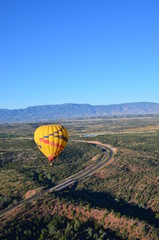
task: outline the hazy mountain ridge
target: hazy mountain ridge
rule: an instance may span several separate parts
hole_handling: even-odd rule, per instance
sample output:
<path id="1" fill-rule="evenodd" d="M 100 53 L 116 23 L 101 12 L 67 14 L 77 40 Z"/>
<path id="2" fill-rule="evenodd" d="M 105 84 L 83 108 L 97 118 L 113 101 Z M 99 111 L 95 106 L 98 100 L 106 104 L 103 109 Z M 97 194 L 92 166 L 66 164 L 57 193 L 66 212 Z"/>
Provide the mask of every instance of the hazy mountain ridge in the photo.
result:
<path id="1" fill-rule="evenodd" d="M 51 105 L 35 106 L 24 109 L 18 109 L 12 110 L 4 109 L 0 109 L 0 123 L 19 122 L 45 121 L 50 120 L 67 119 L 80 118 L 103 117 L 107 116 L 134 115 L 138 115 L 159 114 L 159 103 L 141 102 L 136 103 L 126 103 L 122 104 L 102 105 L 97 105 L 95 106 L 87 104 L 76 104 L 68 103 L 70 104 Z"/>

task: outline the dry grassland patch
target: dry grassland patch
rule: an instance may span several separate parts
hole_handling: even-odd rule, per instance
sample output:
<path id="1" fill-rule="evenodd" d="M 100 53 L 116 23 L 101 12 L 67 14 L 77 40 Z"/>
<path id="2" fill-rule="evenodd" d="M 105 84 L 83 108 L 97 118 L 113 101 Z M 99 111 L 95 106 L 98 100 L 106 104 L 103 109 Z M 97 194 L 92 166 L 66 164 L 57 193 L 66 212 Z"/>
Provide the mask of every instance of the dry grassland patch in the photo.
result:
<path id="1" fill-rule="evenodd" d="M 131 128 L 128 129 L 128 130 L 137 132 L 140 131 L 144 131 L 142 132 L 147 131 L 159 131 L 159 126 L 147 126 L 143 127 Z"/>

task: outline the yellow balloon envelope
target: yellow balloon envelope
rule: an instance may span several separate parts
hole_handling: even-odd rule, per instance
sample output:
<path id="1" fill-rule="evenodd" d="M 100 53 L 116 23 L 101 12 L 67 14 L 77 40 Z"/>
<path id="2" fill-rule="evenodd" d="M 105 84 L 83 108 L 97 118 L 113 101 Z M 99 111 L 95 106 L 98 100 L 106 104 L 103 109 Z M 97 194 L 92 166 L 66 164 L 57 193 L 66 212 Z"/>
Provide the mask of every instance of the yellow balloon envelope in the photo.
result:
<path id="1" fill-rule="evenodd" d="M 67 129 L 60 125 L 56 125 L 50 124 L 52 125 L 44 125 L 37 128 L 34 134 L 34 139 L 36 144 L 40 150 L 48 159 L 51 163 L 53 162 L 56 157 L 60 154 L 65 147 L 67 143 L 68 139 L 68 134 Z"/>

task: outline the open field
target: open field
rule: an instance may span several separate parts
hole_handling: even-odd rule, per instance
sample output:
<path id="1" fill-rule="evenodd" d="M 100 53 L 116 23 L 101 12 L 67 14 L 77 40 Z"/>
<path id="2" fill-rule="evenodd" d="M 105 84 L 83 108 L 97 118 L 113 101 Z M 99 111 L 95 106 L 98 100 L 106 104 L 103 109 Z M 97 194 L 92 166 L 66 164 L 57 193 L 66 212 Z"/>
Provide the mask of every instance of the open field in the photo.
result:
<path id="1" fill-rule="evenodd" d="M 159 126 L 159 116 L 141 117 L 133 117 L 123 118 L 95 119 L 60 121 L 68 130 L 70 138 L 67 147 L 57 159 L 54 165 L 51 167 L 45 158 L 35 145 L 33 138 L 33 134 L 35 130 L 40 124 L 33 123 L 27 124 L 8 124 L 0 125 L 0 167 L 0 208 L 2 209 L 17 202 L 58 183 L 62 180 L 92 164 L 92 161 L 97 161 L 93 157 L 100 154 L 99 149 L 92 145 L 85 143 L 73 142 L 74 139 L 100 141 L 113 147 L 117 150 L 112 162 L 91 176 L 79 182 L 77 186 L 69 190 L 55 194 L 49 194 L 30 204 L 22 206 L 10 214 L 1 218 L 0 223 L 2 239 L 12 239 L 11 236 L 15 235 L 15 239 L 47 239 L 79 239 L 83 231 L 83 239 L 155 239 L 159 239 Z"/>
<path id="2" fill-rule="evenodd" d="M 123 117 L 106 118 L 86 119 L 63 120 L 59 120 L 58 123 L 63 125 L 67 128 L 69 132 L 69 136 L 73 136 L 81 134 L 103 134 L 121 132 L 133 132 L 158 131 L 159 129 L 159 116 L 157 115 L 147 117 L 145 116 Z M 33 133 L 36 128 L 41 125 L 46 123 L 42 122 L 44 123 L 26 123 L 28 124 L 23 123 L 15 124 L 17 123 L 9 124 L 1 124 L 0 126 L 0 130 L 1 134 L 14 135 L 25 137 L 33 137 Z M 58 122 L 52 122 L 52 124 L 56 123 Z"/>

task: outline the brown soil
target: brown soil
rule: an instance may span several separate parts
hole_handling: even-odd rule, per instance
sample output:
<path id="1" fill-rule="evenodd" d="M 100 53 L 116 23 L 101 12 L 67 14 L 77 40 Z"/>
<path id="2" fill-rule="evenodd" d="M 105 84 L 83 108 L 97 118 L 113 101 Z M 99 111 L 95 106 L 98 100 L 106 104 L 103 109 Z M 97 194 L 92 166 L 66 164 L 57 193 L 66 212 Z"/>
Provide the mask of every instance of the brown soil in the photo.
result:
<path id="1" fill-rule="evenodd" d="M 98 154 L 94 156 L 91 160 L 91 162 L 93 162 L 97 160 L 100 155 L 101 154 Z"/>
<path id="2" fill-rule="evenodd" d="M 123 216 L 118 216 L 111 212 L 110 213 L 106 210 L 100 209 L 92 209 L 88 210 L 87 206 L 76 205 L 70 204 L 66 207 L 67 201 L 66 203 L 62 203 L 57 200 L 52 199 L 52 203 L 50 208 L 45 205 L 41 204 L 38 209 L 39 213 L 37 214 L 42 215 L 46 215 L 44 214 L 49 213 L 53 215 L 57 213 L 61 215 L 65 215 L 68 219 L 73 219 L 77 216 L 80 220 L 85 221 L 89 219 L 97 219 L 97 220 L 105 229 L 109 228 L 115 231 L 120 231 L 121 235 L 123 233 L 123 229 L 125 229 L 128 234 L 128 239 L 134 238 L 138 238 L 142 240 L 147 240 L 154 239 L 149 235 L 148 234 L 144 237 L 140 237 L 142 233 L 142 230 L 144 226 L 144 223 L 140 222 L 139 221 L 134 219 L 126 218 Z M 15 209 L 11 211 L 3 217 L 0 219 L 4 222 L 0 222 L 3 223 L 7 221 L 12 222 L 16 216 L 25 215 L 30 217 L 31 218 L 33 214 L 36 210 L 36 206 L 32 201 L 31 208 L 26 211 L 24 207 L 20 205 Z M 73 210 L 75 213 L 74 217 L 72 214 Z"/>
<path id="3" fill-rule="evenodd" d="M 29 190 L 25 193 L 24 198 L 25 199 L 26 199 L 31 197 L 37 193 L 41 192 L 42 190 L 42 188 L 36 188 L 38 189 Z"/>
<path id="4" fill-rule="evenodd" d="M 28 190 L 25 195 L 24 198 L 26 199 L 31 197 L 37 193 L 37 191 L 35 190 Z"/>
<path id="5" fill-rule="evenodd" d="M 58 212 L 58 213 L 63 215 L 63 214 L 68 218 L 73 220 L 76 215 L 80 220 L 85 221 L 89 219 L 97 219 L 99 223 L 103 225 L 105 229 L 108 228 L 109 228 L 116 231 L 116 230 L 120 229 L 121 234 L 124 228 L 127 232 L 129 236 L 129 240 L 132 237 L 139 237 L 142 231 L 143 225 L 143 223 L 140 223 L 135 220 L 129 219 L 127 219 L 123 217 L 118 217 L 113 214 L 114 213 L 109 213 L 105 210 L 92 209 L 89 211 L 88 212 L 87 207 L 85 207 L 69 205 L 67 209 L 66 210 L 65 204 L 61 205 L 57 205 L 57 203 L 53 209 L 52 208 L 52 213 L 53 215 Z M 150 238 L 148 237 L 143 237 L 139 239 L 146 240 L 150 240 Z M 75 216 L 72 216 L 72 211 L 74 210 L 75 212 Z M 131 227 L 134 226 L 133 228 Z"/>

